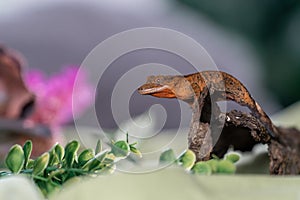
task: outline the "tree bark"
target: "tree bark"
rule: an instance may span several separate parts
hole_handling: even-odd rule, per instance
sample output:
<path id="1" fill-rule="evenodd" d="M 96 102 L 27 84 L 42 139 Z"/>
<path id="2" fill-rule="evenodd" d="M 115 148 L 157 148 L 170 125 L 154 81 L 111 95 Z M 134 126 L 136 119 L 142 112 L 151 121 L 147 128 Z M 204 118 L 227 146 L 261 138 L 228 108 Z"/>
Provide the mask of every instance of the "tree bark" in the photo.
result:
<path id="1" fill-rule="evenodd" d="M 220 112 L 216 103 L 213 102 L 215 109 L 212 109 L 212 103 L 207 95 L 200 100 L 192 105 L 193 113 L 192 120 L 188 139 L 189 143 L 189 149 L 195 152 L 198 161 L 208 160 L 214 155 L 222 158 L 227 151 L 232 146 L 234 150 L 251 151 L 254 145 L 260 143 L 268 145 L 268 152 L 270 160 L 269 170 L 271 174 L 285 175 L 288 174 L 300 174 L 300 131 L 294 128 L 289 128 L 277 127 L 279 134 L 275 137 L 271 137 L 266 128 L 257 118 L 250 113 L 247 113 L 235 110 L 225 113 Z M 221 134 L 215 133 L 220 130 Z"/>

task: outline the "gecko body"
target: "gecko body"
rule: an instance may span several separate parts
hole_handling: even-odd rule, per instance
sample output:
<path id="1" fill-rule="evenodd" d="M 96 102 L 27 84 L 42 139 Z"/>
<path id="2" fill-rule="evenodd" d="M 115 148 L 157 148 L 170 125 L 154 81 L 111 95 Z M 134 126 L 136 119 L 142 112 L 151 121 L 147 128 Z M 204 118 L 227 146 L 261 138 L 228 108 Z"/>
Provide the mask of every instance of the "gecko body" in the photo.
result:
<path id="1" fill-rule="evenodd" d="M 195 101 L 195 98 L 199 98 L 204 90 L 208 89 L 210 95 L 216 95 L 215 101 L 221 101 L 228 100 L 233 101 L 239 104 L 239 105 L 248 107 L 254 116 L 258 118 L 260 121 L 266 128 L 268 132 L 273 138 L 279 133 L 268 116 L 263 110 L 260 106 L 252 97 L 249 92 L 243 84 L 237 79 L 231 75 L 227 73 L 219 71 L 202 71 L 202 72 L 181 76 L 149 76 L 147 82 L 139 88 L 138 87 L 138 92 L 143 95 L 150 95 L 161 98 L 176 98 L 186 102 L 192 106 Z"/>

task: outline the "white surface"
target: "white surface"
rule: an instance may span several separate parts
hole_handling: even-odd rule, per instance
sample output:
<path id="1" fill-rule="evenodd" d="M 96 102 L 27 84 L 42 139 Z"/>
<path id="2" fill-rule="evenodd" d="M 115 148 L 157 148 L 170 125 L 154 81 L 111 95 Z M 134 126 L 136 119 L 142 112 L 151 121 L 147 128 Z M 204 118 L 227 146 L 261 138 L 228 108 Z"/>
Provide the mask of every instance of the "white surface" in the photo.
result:
<path id="1" fill-rule="evenodd" d="M 28 179 L 22 176 L 10 176 L 12 177 L 8 177 L 2 178 L 0 180 L 0 199 L 3 200 L 18 200 L 22 199 L 33 200 L 37 200 L 44 199 L 41 194 L 38 188 Z"/>

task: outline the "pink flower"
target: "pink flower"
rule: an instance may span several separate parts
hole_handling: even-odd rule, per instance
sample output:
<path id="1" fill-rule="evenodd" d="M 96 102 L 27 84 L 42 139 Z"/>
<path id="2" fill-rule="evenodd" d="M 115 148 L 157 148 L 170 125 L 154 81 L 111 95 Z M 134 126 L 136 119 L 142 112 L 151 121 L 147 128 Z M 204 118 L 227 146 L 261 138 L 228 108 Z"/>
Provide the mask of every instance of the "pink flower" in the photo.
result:
<path id="1" fill-rule="evenodd" d="M 35 93 L 36 97 L 36 105 L 34 113 L 29 117 L 29 120 L 35 123 L 45 124 L 51 127 L 57 127 L 73 120 L 73 113 L 77 116 L 83 112 L 92 102 L 92 88 L 87 81 L 85 73 L 78 73 L 79 68 L 75 67 L 65 67 L 61 73 L 54 75 L 50 77 L 46 77 L 44 73 L 40 71 L 36 70 L 29 71 L 25 76 L 25 82 L 30 90 Z M 80 94 L 73 94 L 73 88 L 76 78 L 80 90 L 75 90 Z M 72 95 L 80 97 L 73 102 L 75 105 L 73 106 L 74 110 L 72 110 Z"/>

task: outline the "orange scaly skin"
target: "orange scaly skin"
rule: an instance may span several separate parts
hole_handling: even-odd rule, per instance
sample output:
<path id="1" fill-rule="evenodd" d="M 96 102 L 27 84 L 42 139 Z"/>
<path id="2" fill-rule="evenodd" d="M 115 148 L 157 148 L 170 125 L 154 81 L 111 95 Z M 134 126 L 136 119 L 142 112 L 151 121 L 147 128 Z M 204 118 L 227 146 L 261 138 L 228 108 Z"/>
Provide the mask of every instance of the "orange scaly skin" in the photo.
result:
<path id="1" fill-rule="evenodd" d="M 143 95 L 150 95 L 161 98 L 177 98 L 188 103 L 192 106 L 194 102 L 195 98 L 199 98 L 201 93 L 207 88 L 211 96 L 216 94 L 217 98 L 214 100 L 219 101 L 230 100 L 235 102 L 250 109 L 253 115 L 259 119 L 261 123 L 265 126 L 268 132 L 272 137 L 276 137 L 278 134 L 277 128 L 273 124 L 270 119 L 255 100 L 251 96 L 249 92 L 243 84 L 238 80 L 234 77 L 224 72 L 218 71 L 205 71 L 197 73 L 182 76 L 152 76 L 148 77 L 147 83 L 138 88 L 138 92 Z"/>

